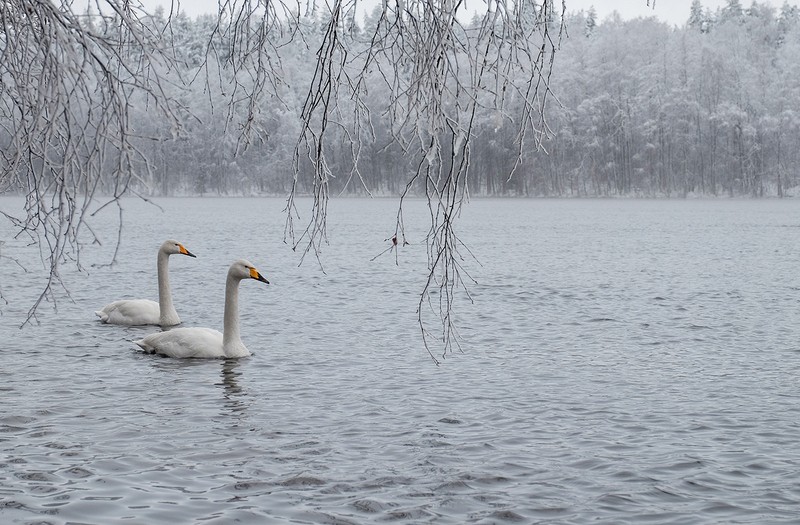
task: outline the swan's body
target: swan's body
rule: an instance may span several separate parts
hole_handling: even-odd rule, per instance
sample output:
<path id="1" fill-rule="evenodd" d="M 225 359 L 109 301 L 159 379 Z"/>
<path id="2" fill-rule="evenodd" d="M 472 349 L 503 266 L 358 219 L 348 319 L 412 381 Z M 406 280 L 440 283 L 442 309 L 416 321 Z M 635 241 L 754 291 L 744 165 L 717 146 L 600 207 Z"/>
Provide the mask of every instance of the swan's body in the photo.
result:
<path id="1" fill-rule="evenodd" d="M 171 254 L 181 254 L 196 257 L 181 244 L 172 240 L 166 240 L 159 248 L 157 259 L 159 302 L 144 299 L 132 300 L 121 300 L 110 303 L 95 313 L 103 323 L 134 326 L 151 324 L 165 326 L 172 326 L 182 323 L 173 304 L 169 282 L 168 267 L 168 259 Z"/>
<path id="2" fill-rule="evenodd" d="M 100 310 L 94 313 L 100 317 L 101 322 L 109 324 L 132 325 L 162 324 L 165 326 L 181 323 L 178 317 L 176 323 L 166 315 L 168 323 L 161 323 L 159 303 L 151 300 L 141 299 L 139 300 L 121 300 L 113 302 L 105 306 Z"/>
<path id="3" fill-rule="evenodd" d="M 246 357 L 251 354 L 242 345 L 243 351 L 234 352 L 235 355 L 223 355 L 224 341 L 223 333 L 213 329 L 198 327 L 182 327 L 159 333 L 151 334 L 136 342 L 146 353 L 155 353 L 171 357 L 186 358 Z"/>
<path id="4" fill-rule="evenodd" d="M 247 260 L 238 260 L 231 265 L 228 272 L 226 283 L 223 333 L 207 328 L 178 328 L 149 335 L 135 343 L 146 352 L 159 354 L 170 357 L 183 358 L 234 358 L 250 356 L 250 353 L 241 340 L 239 327 L 238 304 L 239 282 L 246 278 L 252 278 L 268 284 L 269 283 Z"/>

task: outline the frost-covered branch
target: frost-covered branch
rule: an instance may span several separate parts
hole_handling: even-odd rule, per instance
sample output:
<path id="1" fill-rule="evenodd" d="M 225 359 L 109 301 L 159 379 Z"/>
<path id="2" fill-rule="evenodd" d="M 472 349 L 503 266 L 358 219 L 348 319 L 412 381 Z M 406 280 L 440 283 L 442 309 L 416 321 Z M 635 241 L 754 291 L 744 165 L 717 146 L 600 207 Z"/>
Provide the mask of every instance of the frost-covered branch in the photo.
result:
<path id="1" fill-rule="evenodd" d="M 126 192 L 132 180 L 140 176 L 134 165 L 148 165 L 134 144 L 135 133 L 129 121 L 129 113 L 135 96 L 144 98 L 170 120 L 176 122 L 158 72 L 168 61 L 155 44 L 158 36 L 147 22 L 144 11 L 128 0 L 96 0 L 93 5 L 96 14 L 76 14 L 68 1 L 57 5 L 48 1 L 5 0 L 0 11 L 0 169 L 0 192 L 21 191 L 27 203 L 21 216 L 4 213 L 17 229 L 17 236 L 26 236 L 39 246 L 44 265 L 49 268 L 47 281 L 26 322 L 32 321 L 42 300 L 54 300 L 53 287 L 61 283 L 59 266 L 66 258 L 72 258 L 80 268 L 80 246 L 85 236 L 97 242 L 91 231 L 84 232 L 86 214 L 96 197 L 102 194 L 115 201 Z"/>
<path id="2" fill-rule="evenodd" d="M 429 274 L 419 302 L 419 321 L 427 345 L 432 333 L 443 345 L 443 355 L 459 343 L 452 309 L 458 297 L 469 298 L 464 256 L 470 254 L 456 234 L 460 208 L 468 197 L 467 179 L 470 173 L 470 154 L 477 109 L 490 110 L 517 128 L 515 141 L 519 158 L 527 148 L 537 148 L 548 132 L 543 112 L 550 90 L 548 82 L 561 30 L 562 5 L 558 13 L 552 1 L 496 2 L 468 25 L 460 20 L 467 10 L 461 0 L 427 1 L 385 1 L 372 16 L 373 28 L 359 39 L 348 33 L 345 15 L 352 4 L 339 0 L 330 5 L 330 15 L 318 53 L 316 70 L 303 107 L 303 131 L 296 151 L 295 180 L 289 200 L 292 209 L 304 159 L 313 173 L 312 193 L 314 200 L 312 219 L 303 233 L 295 237 L 291 210 L 287 230 L 295 246 L 305 243 L 306 250 L 317 249 L 324 240 L 331 171 L 327 157 L 331 127 L 352 123 L 348 131 L 354 172 L 363 183 L 359 162 L 362 140 L 370 138 L 376 118 L 387 121 L 394 142 L 400 145 L 407 156 L 417 159 L 416 171 L 411 173 L 401 195 L 394 238 L 407 243 L 403 217 L 403 201 L 410 195 L 421 193 L 428 197 L 430 226 L 427 238 Z M 369 110 L 368 96 L 378 83 L 387 97 L 377 117 Z M 432 329 L 426 312 L 429 306 L 442 331 Z M 348 110 L 352 115 L 348 121 L 340 117 Z"/>
<path id="3" fill-rule="evenodd" d="M 559 42 L 564 5 L 549 0 L 491 1 L 482 13 L 468 13 L 464 0 L 385 0 L 360 24 L 363 15 L 356 0 L 293 2 L 282 0 L 220 0 L 200 57 L 182 55 L 173 47 L 177 40 L 196 47 L 174 2 L 167 18 L 147 15 L 138 3 L 127 0 L 92 0 L 90 12 L 78 16 L 70 2 L 15 0 L 5 2 L 0 17 L 0 138 L 4 160 L 0 191 L 23 190 L 28 202 L 22 217 L 8 216 L 20 233 L 39 245 L 51 276 L 40 300 L 48 298 L 54 284 L 60 282 L 59 263 L 71 256 L 78 263 L 82 238 L 95 239 L 84 218 L 101 194 L 114 203 L 134 186 L 149 188 L 154 178 L 131 119 L 131 107 L 144 102 L 165 116 L 158 133 L 162 139 L 201 119 L 181 120 L 183 107 L 169 94 L 180 93 L 180 81 L 200 83 L 210 102 L 224 100 L 224 127 L 234 156 L 249 153 L 251 145 L 269 143 L 270 129 L 263 110 L 278 106 L 299 117 L 287 209 L 286 238 L 296 248 L 317 254 L 325 241 L 330 182 L 345 164 L 347 183 L 360 184 L 366 194 L 372 191 L 363 170 L 378 128 L 387 129 L 392 148 L 400 152 L 411 169 L 400 196 L 394 233 L 398 248 L 407 244 L 402 205 L 410 195 L 426 195 L 429 209 L 428 276 L 419 304 L 419 320 L 427 347 L 434 333 L 446 354 L 458 341 L 452 308 L 460 297 L 469 300 L 467 264 L 471 254 L 457 236 L 459 211 L 469 197 L 468 185 L 478 112 L 516 130 L 512 141 L 518 159 L 549 135 L 544 116 L 553 57 Z M 296 197 L 304 192 L 314 196 L 309 221 L 298 227 Z M 308 77 L 288 75 L 285 62 L 313 64 Z"/>

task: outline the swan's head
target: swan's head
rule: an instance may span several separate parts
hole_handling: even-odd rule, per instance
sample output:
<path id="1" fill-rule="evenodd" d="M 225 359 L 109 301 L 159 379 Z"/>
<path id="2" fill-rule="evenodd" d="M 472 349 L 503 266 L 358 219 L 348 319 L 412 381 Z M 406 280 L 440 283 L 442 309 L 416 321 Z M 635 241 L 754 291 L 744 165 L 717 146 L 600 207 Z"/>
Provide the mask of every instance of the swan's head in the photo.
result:
<path id="1" fill-rule="evenodd" d="M 269 284 L 269 281 L 260 274 L 253 264 L 246 260 L 242 259 L 236 261 L 230 266 L 228 274 L 240 280 L 250 278 Z"/>
<path id="2" fill-rule="evenodd" d="M 191 257 L 197 257 L 187 250 L 184 245 L 174 240 L 167 240 L 160 246 L 160 251 L 169 255 L 174 254 L 178 254 L 187 255 Z"/>

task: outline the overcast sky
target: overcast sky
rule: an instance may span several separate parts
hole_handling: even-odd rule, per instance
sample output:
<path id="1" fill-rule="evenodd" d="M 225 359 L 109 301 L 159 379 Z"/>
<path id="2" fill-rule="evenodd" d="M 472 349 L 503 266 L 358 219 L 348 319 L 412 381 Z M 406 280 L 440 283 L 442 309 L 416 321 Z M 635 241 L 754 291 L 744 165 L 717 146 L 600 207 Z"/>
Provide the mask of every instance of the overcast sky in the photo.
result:
<path id="1" fill-rule="evenodd" d="M 615 10 L 625 19 L 635 18 L 641 16 L 655 16 L 671 24 L 678 25 L 683 25 L 688 18 L 689 11 L 692 0 L 656 0 L 654 9 L 652 0 L 647 7 L 647 0 L 566 0 L 567 10 L 571 11 L 586 10 L 593 5 L 601 21 Z M 216 13 L 218 0 L 181 0 L 181 9 L 191 16 L 204 13 Z M 726 0 L 700 0 L 704 6 L 713 10 L 726 4 Z M 483 9 L 486 0 L 465 0 L 467 7 L 471 9 Z M 168 6 L 170 0 L 142 0 L 143 4 L 148 7 L 162 4 Z M 782 5 L 783 0 L 761 0 L 761 3 L 768 3 L 778 8 Z M 742 5 L 747 7 L 751 4 L 750 0 L 741 0 Z"/>

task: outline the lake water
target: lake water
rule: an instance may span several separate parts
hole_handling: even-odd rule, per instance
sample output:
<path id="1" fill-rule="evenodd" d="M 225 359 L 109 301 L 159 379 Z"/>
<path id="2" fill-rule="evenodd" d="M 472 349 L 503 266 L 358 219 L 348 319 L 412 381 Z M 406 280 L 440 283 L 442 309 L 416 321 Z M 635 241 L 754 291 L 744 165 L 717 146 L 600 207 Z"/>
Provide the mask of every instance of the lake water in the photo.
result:
<path id="1" fill-rule="evenodd" d="M 474 302 L 456 305 L 464 347 L 435 366 L 421 343 L 414 309 L 425 278 L 424 205 L 408 203 L 410 241 L 396 265 L 392 254 L 369 261 L 384 249 L 394 226 L 395 200 L 335 200 L 330 207 L 330 243 L 321 254 L 325 274 L 312 258 L 299 267 L 299 256 L 283 243 L 283 199 L 158 199 L 162 210 L 135 200 L 125 201 L 124 237 L 116 266 L 101 267 L 113 254 L 113 209 L 93 220 L 92 226 L 107 243 L 82 250 L 84 273 L 63 269 L 73 303 L 60 292 L 57 313 L 45 304 L 38 325 L 17 329 L 42 284 L 38 252 L 9 237 L 7 224 L 2 226 L 3 254 L 24 259 L 32 271 L 24 274 L 9 258 L 0 259 L 0 289 L 7 300 L 0 325 L 0 523 L 28 524 L 431 523 L 798 523 L 800 510 L 800 200 L 639 201 L 633 200 L 476 200 L 467 205 L 459 227 L 481 264 L 469 262 Z M 127 297 L 156 298 L 155 251 L 170 236 L 184 243 L 198 258 L 171 257 L 172 294 L 185 326 L 221 327 L 225 271 L 234 258 L 248 257 L 272 283 L 241 282 L 242 338 L 255 355 L 242 360 L 176 360 L 141 354 L 131 341 L 157 329 L 99 325 L 92 311 L 112 300 Z M 3 198 L 0 209 L 9 210 L 18 200 Z"/>

